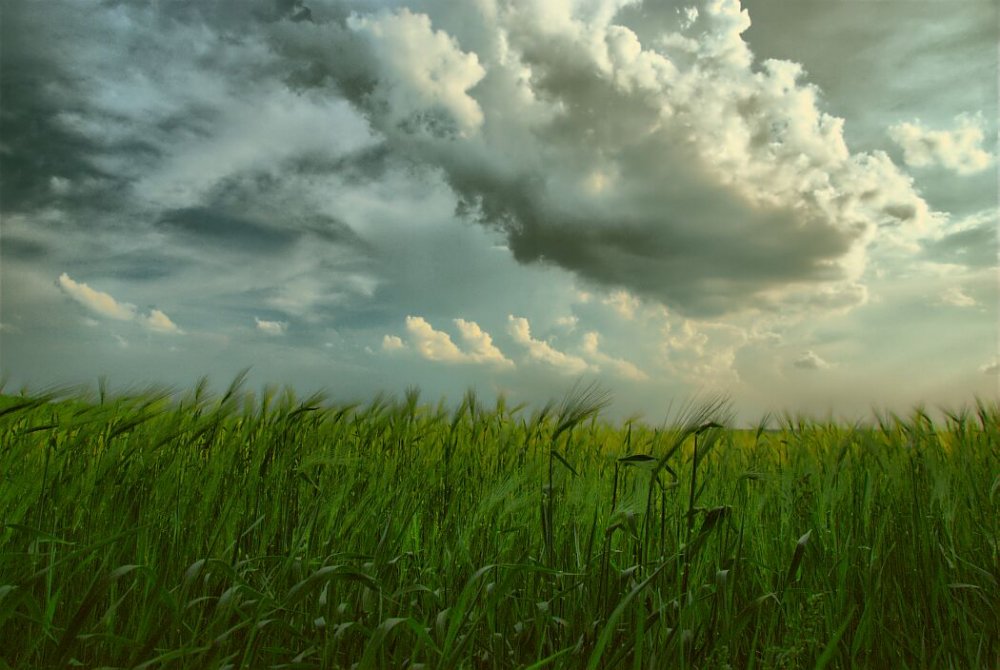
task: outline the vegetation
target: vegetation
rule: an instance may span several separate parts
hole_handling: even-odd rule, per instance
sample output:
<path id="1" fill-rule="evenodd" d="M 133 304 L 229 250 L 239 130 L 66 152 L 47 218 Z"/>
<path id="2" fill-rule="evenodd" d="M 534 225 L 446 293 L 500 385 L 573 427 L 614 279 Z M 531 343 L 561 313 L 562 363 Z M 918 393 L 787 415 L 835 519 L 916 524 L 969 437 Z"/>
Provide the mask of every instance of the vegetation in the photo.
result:
<path id="1" fill-rule="evenodd" d="M 605 398 L 591 387 L 535 412 L 499 403 L 485 410 L 470 392 L 457 410 L 421 405 L 414 390 L 398 402 L 381 396 L 365 406 L 333 406 L 318 396 L 298 400 L 290 391 L 247 394 L 237 381 L 222 397 L 209 397 L 203 384 L 181 399 L 159 391 L 115 397 L 6 396 L 0 404 L 0 668 L 809 668 L 998 668 L 998 497 L 1000 493 L 1000 407 L 982 402 L 935 425 L 922 410 L 907 418 L 880 415 L 871 426 L 848 426 L 785 418 L 752 430 L 729 429 L 725 404 L 717 400 L 681 409 L 662 427 L 600 420 Z"/>

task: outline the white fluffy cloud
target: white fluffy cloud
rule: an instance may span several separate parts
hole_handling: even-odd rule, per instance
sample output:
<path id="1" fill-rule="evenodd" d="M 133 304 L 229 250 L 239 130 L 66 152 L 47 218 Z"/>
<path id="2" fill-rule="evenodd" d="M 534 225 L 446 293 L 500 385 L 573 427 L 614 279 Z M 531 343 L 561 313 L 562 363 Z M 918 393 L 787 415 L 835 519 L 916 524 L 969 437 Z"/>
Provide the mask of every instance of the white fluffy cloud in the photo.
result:
<path id="1" fill-rule="evenodd" d="M 951 130 L 934 130 L 927 127 L 919 121 L 905 122 L 890 127 L 889 136 L 903 149 L 905 163 L 912 167 L 925 167 L 935 165 L 940 165 L 961 175 L 968 175 L 980 172 L 990 167 L 995 162 L 995 156 L 983 148 L 985 137 L 984 120 L 981 114 L 976 116 L 960 115 L 955 120 L 955 127 Z"/>
<path id="2" fill-rule="evenodd" d="M 85 283 L 76 282 L 64 272 L 57 280 L 57 284 L 63 292 L 80 304 L 97 314 L 117 320 L 130 321 L 136 318 L 137 311 L 135 306 L 127 303 L 120 303 L 108 293 L 95 290 Z"/>
<path id="3" fill-rule="evenodd" d="M 148 329 L 159 332 L 166 333 L 182 334 L 183 332 L 165 313 L 157 309 L 153 309 L 147 316 L 141 317 L 141 321 Z"/>
<path id="4" fill-rule="evenodd" d="M 388 334 L 383 336 L 382 349 L 390 352 L 399 351 L 405 348 L 405 345 L 400 337 Z"/>
<path id="5" fill-rule="evenodd" d="M 593 331 L 585 333 L 582 347 L 587 356 L 603 368 L 608 368 L 617 376 L 634 381 L 644 381 L 648 379 L 648 375 L 641 370 L 634 364 L 626 360 L 610 356 L 601 351 L 599 347 L 599 334 Z"/>
<path id="6" fill-rule="evenodd" d="M 622 290 L 618 290 L 611 293 L 608 297 L 603 300 L 603 304 L 610 306 L 624 319 L 629 320 L 635 319 L 637 311 L 641 305 L 640 301 L 626 291 Z"/>
<path id="7" fill-rule="evenodd" d="M 287 330 L 288 326 L 287 322 L 266 320 L 263 320 L 257 317 L 254 317 L 257 330 L 271 336 L 276 336 L 283 335 Z"/>
<path id="8" fill-rule="evenodd" d="M 736 353 L 747 344 L 749 336 L 745 329 L 739 326 L 715 321 L 699 321 L 691 319 L 680 319 L 666 315 L 662 329 L 662 356 L 664 366 L 674 375 L 688 382 L 705 388 L 728 389 L 741 381 L 735 366 Z"/>
<path id="9" fill-rule="evenodd" d="M 567 354 L 552 347 L 548 342 L 532 338 L 530 324 L 527 318 L 508 315 L 508 333 L 517 343 L 526 348 L 531 359 L 544 364 L 562 373 L 570 375 L 580 374 L 590 371 L 595 371 L 593 367 L 580 357 Z"/>
<path id="10" fill-rule="evenodd" d="M 96 290 L 85 283 L 76 281 L 63 272 L 57 280 L 57 286 L 68 296 L 95 314 L 116 320 L 136 322 L 151 331 L 162 333 L 183 334 L 182 330 L 162 311 L 158 309 L 153 309 L 147 314 L 141 314 L 134 305 L 118 301 L 108 293 Z"/>
<path id="11" fill-rule="evenodd" d="M 509 359 L 493 344 L 491 336 L 476 323 L 456 318 L 454 322 L 470 351 L 464 351 L 455 344 L 448 333 L 434 329 L 422 316 L 407 316 L 405 322 L 407 332 L 416 351 L 424 358 L 428 360 L 449 363 L 475 363 L 491 365 L 497 368 L 514 368 L 514 363 Z M 383 348 L 392 350 L 402 348 L 402 339 L 387 336 L 383 340 Z"/>
<path id="12" fill-rule="evenodd" d="M 483 331 L 477 323 L 457 318 L 454 322 L 459 330 L 464 342 L 470 350 L 466 355 L 474 362 L 491 364 L 503 367 L 514 367 L 513 362 L 504 356 L 502 352 L 494 345 L 491 337 L 487 332 Z"/>
<path id="13" fill-rule="evenodd" d="M 448 132 L 447 124 L 455 125 L 460 135 L 474 133 L 483 123 L 483 113 L 478 104 L 467 92 L 486 75 L 475 53 L 464 53 L 453 37 L 442 31 L 434 29 L 428 16 L 403 9 L 392 13 L 385 11 L 375 16 L 352 16 L 348 22 L 351 28 L 368 39 L 378 64 L 379 80 L 374 96 L 386 111 L 385 120 L 394 125 L 406 125 L 432 129 L 436 132 Z"/>

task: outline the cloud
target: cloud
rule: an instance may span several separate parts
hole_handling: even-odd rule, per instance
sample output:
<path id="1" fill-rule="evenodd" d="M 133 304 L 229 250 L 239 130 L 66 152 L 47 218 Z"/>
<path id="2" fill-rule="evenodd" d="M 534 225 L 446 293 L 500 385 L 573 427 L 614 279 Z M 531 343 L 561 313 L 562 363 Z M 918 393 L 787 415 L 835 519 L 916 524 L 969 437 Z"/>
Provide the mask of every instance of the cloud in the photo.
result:
<path id="1" fill-rule="evenodd" d="M 441 171 L 460 200 L 460 212 L 506 235 L 508 248 L 519 262 L 555 264 L 598 286 L 661 302 L 690 315 L 711 315 L 778 306 L 785 297 L 857 284 L 863 276 L 869 246 L 878 241 L 911 242 L 939 223 L 907 177 L 885 153 L 850 153 L 843 138 L 843 120 L 821 111 L 820 90 L 807 82 L 799 64 L 778 60 L 757 61 L 742 37 L 751 20 L 737 0 L 711 0 L 694 12 L 648 9 L 666 26 L 660 36 L 639 38 L 640 27 L 622 12 L 631 2 L 475 4 L 456 10 L 453 3 L 427 0 L 419 12 L 406 9 L 355 15 L 344 24 L 285 24 L 272 36 L 279 52 L 310 60 L 324 74 L 313 83 L 318 89 L 332 84 L 366 115 L 394 153 Z"/>
<path id="2" fill-rule="evenodd" d="M 793 361 L 793 366 L 800 369 L 813 370 L 828 369 L 832 365 L 826 361 L 813 351 L 807 350 L 799 357 Z"/>
<path id="3" fill-rule="evenodd" d="M 596 331 L 586 332 L 583 341 L 583 350 L 589 357 L 600 365 L 611 369 L 617 376 L 634 381 L 644 381 L 648 379 L 648 375 L 642 371 L 634 364 L 623 359 L 611 357 L 599 350 L 599 335 Z"/>
<path id="4" fill-rule="evenodd" d="M 570 331 L 575 330 L 579 323 L 579 318 L 574 315 L 570 315 L 557 318 L 555 324 Z"/>
<path id="5" fill-rule="evenodd" d="M 868 247 L 879 239 L 911 237 L 934 222 L 911 182 L 884 154 L 852 154 L 844 143 L 841 120 L 822 111 L 821 94 L 794 62 L 756 59 L 743 38 L 751 19 L 736 0 L 712 0 L 689 12 L 644 5 L 658 29 L 648 30 L 634 1 L 457 3 L 423 0 L 407 9 L 374 9 L 375 3 L 330 3 L 280 12 L 263 0 L 245 6 L 117 2 L 113 10 L 89 12 L 70 6 L 11 12 L 22 33 L 49 35 L 75 55 L 72 60 L 18 41 L 16 62 L 55 86 L 39 90 L 20 86 L 10 100 L 5 137 L 33 137 L 39 159 L 9 173 L 31 177 L 20 189 L 25 205 L 54 201 L 106 208 L 112 193 L 119 217 L 151 222 L 150 236 L 166 236 L 190 265 L 210 265 L 209 254 L 296 255 L 326 230 L 338 248 L 315 251 L 306 266 L 292 261 L 253 301 L 304 319 L 329 305 L 333 275 L 366 276 L 372 285 L 378 254 L 358 254 L 367 212 L 384 192 L 444 180 L 461 213 L 500 234 L 518 263 L 555 265 L 576 274 L 585 289 L 661 303 L 698 317 L 759 308 L 775 310 L 788 300 L 837 292 L 851 308 L 864 272 Z M 129 72 L 119 71 L 121 53 L 135 47 Z M 372 184 L 371 191 L 338 191 L 346 182 Z M 31 142 L 14 140 L 18 156 L 31 156 Z M 387 178 L 395 166 L 405 166 L 406 179 Z M 635 307 L 617 305 L 626 317 Z"/>
<path id="6" fill-rule="evenodd" d="M 923 242 L 923 255 L 931 261 L 962 265 L 972 268 L 993 268 L 1000 257 L 1000 249 L 997 232 L 1000 223 L 997 207 L 991 207 L 955 222 L 937 236 Z"/>
<path id="7" fill-rule="evenodd" d="M 932 130 L 919 121 L 903 122 L 890 127 L 889 134 L 892 140 L 902 148 L 905 162 L 910 167 L 924 167 L 940 165 L 961 175 L 971 175 L 982 171 L 992 166 L 995 161 L 995 156 L 982 148 L 985 137 L 984 120 L 982 114 L 972 116 L 965 114 L 956 117 L 954 130 Z"/>
<path id="8" fill-rule="evenodd" d="M 940 302 L 944 304 L 961 308 L 968 307 L 974 307 L 978 304 L 975 299 L 963 292 L 962 287 L 951 287 L 943 292 L 940 297 Z"/>
<path id="9" fill-rule="evenodd" d="M 662 330 L 662 363 L 671 374 L 688 382 L 704 388 L 731 389 L 741 381 L 735 365 L 737 352 L 746 344 L 750 336 L 743 327 L 716 321 L 703 321 L 678 317 L 665 313 Z"/>
<path id="10" fill-rule="evenodd" d="M 185 334 L 163 311 L 154 308 L 147 314 L 141 314 L 134 305 L 118 301 L 110 294 L 93 289 L 85 283 L 75 281 L 66 273 L 62 273 L 56 282 L 58 287 L 68 296 L 95 314 L 120 321 L 136 322 L 148 330 L 159 333 L 170 334 Z M 92 320 L 86 319 L 85 324 L 89 325 Z"/>
<path id="11" fill-rule="evenodd" d="M 499 368 L 512 368 L 515 364 L 504 356 L 502 352 L 493 345 L 491 336 L 480 328 L 477 323 L 460 319 L 453 320 L 470 351 L 464 351 L 455 344 L 447 333 L 436 330 L 421 316 L 407 316 L 405 322 L 413 346 L 422 357 L 428 360 L 449 363 L 470 363 L 487 364 Z"/>
<path id="12" fill-rule="evenodd" d="M 407 330 L 416 349 L 421 356 L 429 360 L 447 362 L 464 362 L 466 358 L 465 354 L 455 345 L 448 334 L 434 329 L 422 316 L 407 316 L 405 322 Z"/>
<path id="13" fill-rule="evenodd" d="M 640 301 L 626 291 L 620 290 L 613 292 L 601 302 L 611 307 L 623 318 L 627 320 L 633 320 L 638 309 L 641 305 Z"/>
<path id="14" fill-rule="evenodd" d="M 985 364 L 980 367 L 980 371 L 984 374 L 989 375 L 1000 375 L 1000 361 L 995 361 Z"/>
<path id="15" fill-rule="evenodd" d="M 141 317 L 141 321 L 148 329 L 159 332 L 166 333 L 183 334 L 183 332 L 165 313 L 157 309 L 153 309 L 148 316 Z"/>
<path id="16" fill-rule="evenodd" d="M 137 311 L 135 306 L 127 303 L 120 303 L 107 293 L 95 290 L 86 284 L 77 282 L 70 278 L 66 273 L 62 273 L 57 280 L 57 284 L 61 290 L 80 304 L 97 314 L 117 320 L 130 321 L 136 318 Z"/>
<path id="17" fill-rule="evenodd" d="M 435 133 L 467 135 L 476 131 L 483 124 L 483 113 L 478 104 L 467 92 L 486 75 L 476 54 L 463 52 L 453 37 L 440 30 L 434 30 L 429 17 L 404 8 L 393 12 L 383 11 L 375 16 L 352 15 L 348 20 L 349 27 L 368 41 L 375 57 L 379 83 L 371 95 L 373 103 L 385 110 L 383 121 L 396 126 L 426 130 Z"/>
<path id="18" fill-rule="evenodd" d="M 382 349 L 389 352 L 398 351 L 404 349 L 405 345 L 400 337 L 388 334 L 383 336 L 382 345 Z"/>
<path id="19" fill-rule="evenodd" d="M 257 330 L 258 330 L 270 336 L 279 336 L 285 334 L 288 327 L 288 322 L 264 320 L 257 317 L 254 317 Z"/>
<path id="20" fill-rule="evenodd" d="M 470 350 L 467 356 L 473 361 L 481 363 L 490 363 L 502 367 L 514 367 L 514 363 L 503 355 L 501 351 L 493 344 L 491 336 L 480 328 L 477 323 L 456 318 L 455 323 L 459 330 L 463 340 Z"/>
<path id="21" fill-rule="evenodd" d="M 593 370 L 592 366 L 581 358 L 556 350 L 547 342 L 535 339 L 531 335 L 530 324 L 526 318 L 508 315 L 508 333 L 516 342 L 526 348 L 531 359 L 542 363 L 564 374 L 572 375 L 581 374 Z"/>

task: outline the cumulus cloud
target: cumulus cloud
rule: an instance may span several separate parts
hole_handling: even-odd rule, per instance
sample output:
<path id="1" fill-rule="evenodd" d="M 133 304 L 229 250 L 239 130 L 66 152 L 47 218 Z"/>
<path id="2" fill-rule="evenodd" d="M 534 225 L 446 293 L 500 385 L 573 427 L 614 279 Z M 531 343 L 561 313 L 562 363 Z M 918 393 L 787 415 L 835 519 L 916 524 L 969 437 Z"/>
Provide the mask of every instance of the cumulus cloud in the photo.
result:
<path id="1" fill-rule="evenodd" d="M 1000 360 L 996 360 L 980 367 L 981 372 L 987 375 L 1000 375 Z"/>
<path id="2" fill-rule="evenodd" d="M 728 389 L 741 381 L 735 366 L 736 354 L 747 342 L 750 336 L 743 327 L 715 321 L 702 321 L 665 315 L 662 330 L 662 354 L 664 366 L 674 375 L 691 383 L 710 388 Z"/>
<path id="3" fill-rule="evenodd" d="M 793 361 L 793 366 L 800 369 L 813 370 L 828 369 L 832 365 L 826 361 L 813 351 L 807 350 Z"/>
<path id="4" fill-rule="evenodd" d="M 955 118 L 955 127 L 951 130 L 932 130 L 918 120 L 911 122 L 903 122 L 890 127 L 889 134 L 892 140 L 902 148 L 905 163 L 912 167 L 925 167 L 935 165 L 940 165 L 961 175 L 971 175 L 989 168 L 995 162 L 995 156 L 983 148 L 985 137 L 984 118 L 979 114 L 974 116 L 962 115 Z"/>
<path id="5" fill-rule="evenodd" d="M 136 318 L 137 311 L 135 306 L 127 303 L 120 303 L 108 293 L 95 290 L 85 283 L 79 283 L 70 278 L 67 273 L 62 273 L 58 279 L 57 284 L 61 290 L 75 301 L 97 314 L 117 320 L 130 321 Z"/>
<path id="6" fill-rule="evenodd" d="M 30 28 L 86 21 L 88 34 L 112 34 L 115 42 L 144 47 L 131 71 L 111 78 L 121 53 L 74 36 L 74 63 L 42 63 L 69 81 L 97 77 L 96 85 L 47 100 L 45 162 L 68 166 L 64 173 L 38 175 L 38 196 L 67 198 L 88 179 L 104 180 L 90 201 L 104 201 L 120 181 L 134 184 L 133 192 L 162 209 L 158 225 L 177 240 L 224 241 L 227 249 L 261 255 L 296 246 L 303 223 L 279 210 L 312 206 L 295 189 L 278 187 L 314 171 L 342 171 L 369 179 L 394 160 L 443 175 L 463 215 L 499 231 L 518 262 L 555 264 L 578 275 L 586 286 L 634 299 L 654 300 L 698 318 L 757 307 L 774 309 L 793 296 L 837 292 L 850 307 L 865 268 L 868 247 L 880 239 L 910 239 L 936 223 L 908 177 L 883 153 L 850 153 L 843 139 L 843 121 L 822 111 L 821 93 L 794 62 L 756 59 L 743 37 L 751 18 L 737 0 L 707 0 L 684 12 L 646 2 L 644 21 L 630 0 L 459 3 L 431 0 L 388 8 L 362 3 L 325 3 L 309 12 L 278 12 L 264 0 L 247 6 L 119 3 L 112 13 L 65 9 L 15 13 Z M 225 208 L 212 195 L 239 180 L 252 182 L 242 195 L 263 188 L 282 197 L 270 222 L 247 216 L 238 193 Z M 301 280 L 297 286 L 270 295 L 268 306 L 305 318 L 331 287 Z M 149 71 L 169 66 L 171 75 L 152 87 Z M 127 155 L 114 147 L 142 145 L 148 151 Z M 235 31 L 245 36 L 238 43 L 220 37 Z"/>
<path id="7" fill-rule="evenodd" d="M 68 296 L 95 314 L 116 320 L 136 322 L 151 331 L 162 333 L 183 334 L 182 330 L 162 311 L 158 309 L 153 309 L 147 314 L 141 314 L 134 305 L 118 301 L 110 294 L 91 288 L 88 284 L 75 281 L 66 273 L 62 273 L 57 280 L 57 286 Z"/>
<path id="8" fill-rule="evenodd" d="M 141 321 L 148 329 L 159 332 L 166 333 L 183 334 L 183 331 L 162 311 L 154 308 L 147 316 L 141 317 Z"/>
<path id="9" fill-rule="evenodd" d="M 481 329 L 477 323 L 456 318 L 455 323 L 465 343 L 469 348 L 468 357 L 475 362 L 484 363 L 490 363 L 502 367 L 513 367 L 514 363 L 503 355 L 501 351 L 494 345 L 490 335 Z"/>
<path id="10" fill-rule="evenodd" d="M 405 345 L 400 337 L 388 334 L 383 336 L 382 345 L 382 349 L 389 352 L 398 351 L 404 349 Z"/>
<path id="11" fill-rule="evenodd" d="M 263 320 L 257 317 L 254 317 L 257 330 L 270 336 L 277 336 L 282 335 L 287 331 L 288 323 L 280 321 Z"/>
<path id="12" fill-rule="evenodd" d="M 557 318 L 555 324 L 570 331 L 574 331 L 579 323 L 579 318 L 574 315 L 570 315 Z"/>
<path id="13" fill-rule="evenodd" d="M 375 16 L 352 15 L 348 20 L 349 27 L 368 40 L 372 47 L 371 52 L 377 61 L 378 83 L 372 95 L 373 101 L 384 110 L 386 122 L 408 128 L 429 129 L 436 133 L 456 132 L 464 136 L 475 131 L 483 124 L 483 113 L 478 104 L 467 92 L 486 75 L 475 53 L 464 53 L 454 38 L 443 31 L 434 29 L 429 16 L 403 8 L 395 12 L 384 11 Z"/>
<path id="14" fill-rule="evenodd" d="M 634 364 L 624 359 L 612 357 L 599 350 L 599 333 L 592 331 L 585 333 L 582 348 L 589 358 L 594 361 L 603 368 L 608 368 L 616 375 L 632 381 L 643 381 L 648 379 L 648 375 L 642 371 Z"/>
<path id="15" fill-rule="evenodd" d="M 478 3 L 456 9 L 453 3 L 426 1 L 416 10 L 402 9 L 355 14 L 343 24 L 286 24 L 274 38 L 282 51 L 313 62 L 323 73 L 314 86 L 333 83 L 365 114 L 395 152 L 441 170 L 460 200 L 460 211 L 507 235 L 507 246 L 520 263 L 554 263 L 597 285 L 665 303 L 689 314 L 709 315 L 776 305 L 786 296 L 856 286 L 864 272 L 868 246 L 879 239 L 905 241 L 921 236 L 938 223 L 908 177 L 883 153 L 850 153 L 843 139 L 843 120 L 822 112 L 819 89 L 807 82 L 799 64 L 778 60 L 757 61 L 742 37 L 751 22 L 738 0 L 710 0 L 691 12 L 646 8 L 662 15 L 663 33 L 642 38 L 620 11 L 632 2 Z"/>
<path id="16" fill-rule="evenodd" d="M 405 322 L 406 328 L 413 346 L 422 357 L 428 360 L 449 363 L 474 363 L 487 364 L 499 368 L 511 368 L 515 365 L 493 344 L 491 336 L 476 323 L 456 318 L 454 322 L 470 351 L 464 351 L 455 344 L 448 333 L 434 329 L 422 316 L 407 316 Z"/>
<path id="17" fill-rule="evenodd" d="M 611 307 L 624 319 L 631 320 L 635 319 L 636 313 L 640 305 L 640 301 L 626 291 L 620 290 L 611 293 L 608 297 L 603 300 L 603 303 Z"/>
<path id="18" fill-rule="evenodd" d="M 520 345 L 526 348 L 531 359 L 544 364 L 562 373 L 570 375 L 581 374 L 595 369 L 582 358 L 565 353 L 554 348 L 547 342 L 533 338 L 531 334 L 530 324 L 527 318 L 508 315 L 508 334 Z"/>
<path id="19" fill-rule="evenodd" d="M 446 332 L 436 330 L 421 316 L 407 316 L 405 322 L 406 328 L 416 349 L 421 356 L 429 360 L 455 363 L 466 361 L 466 356 L 454 343 Z"/>

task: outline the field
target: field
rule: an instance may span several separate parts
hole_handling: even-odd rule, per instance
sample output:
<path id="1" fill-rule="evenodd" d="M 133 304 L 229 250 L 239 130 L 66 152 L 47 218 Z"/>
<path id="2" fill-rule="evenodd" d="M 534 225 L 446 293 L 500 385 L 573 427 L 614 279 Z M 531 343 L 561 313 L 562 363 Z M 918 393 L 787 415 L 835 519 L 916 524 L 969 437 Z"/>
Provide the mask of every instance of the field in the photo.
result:
<path id="1" fill-rule="evenodd" d="M 180 396 L 156 390 L 124 396 L 4 396 L 0 408 L 0 668 L 950 668 L 998 668 L 1000 619 L 997 504 L 1000 500 L 1000 407 L 984 401 L 935 423 L 919 408 L 906 417 L 875 415 L 871 424 L 854 426 L 778 417 L 747 431 L 728 428 L 727 404 L 716 399 L 677 408 L 663 425 L 601 419 L 605 396 L 587 387 L 545 408 L 482 406 L 470 392 L 458 408 L 422 404 L 415 390 L 398 399 L 379 397 L 362 406 L 341 406 L 283 391 L 245 392 L 237 380 L 225 395 L 210 396 L 203 385 Z"/>

